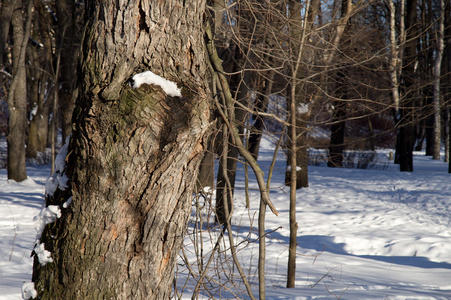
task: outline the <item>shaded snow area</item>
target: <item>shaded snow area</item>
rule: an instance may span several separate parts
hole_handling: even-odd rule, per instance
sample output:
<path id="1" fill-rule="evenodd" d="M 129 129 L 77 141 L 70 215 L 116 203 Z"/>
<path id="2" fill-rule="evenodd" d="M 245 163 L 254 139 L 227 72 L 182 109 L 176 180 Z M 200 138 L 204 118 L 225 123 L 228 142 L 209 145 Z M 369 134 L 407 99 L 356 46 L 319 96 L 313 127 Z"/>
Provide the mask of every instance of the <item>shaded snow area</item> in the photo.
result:
<path id="1" fill-rule="evenodd" d="M 421 153 L 415 153 L 415 171 L 411 173 L 400 173 L 395 165 L 390 164 L 386 170 L 337 169 L 309 166 L 310 187 L 297 191 L 298 252 L 295 289 L 286 289 L 286 268 L 288 255 L 289 229 L 288 225 L 289 189 L 283 185 L 286 164 L 284 155 L 279 153 L 272 180 L 270 197 L 281 214 L 277 217 L 267 210 L 266 279 L 267 299 L 374 299 L 451 299 L 451 185 L 446 163 L 435 161 Z M 7 181 L 6 170 L 0 169 L 0 300 L 22 299 L 22 285 L 31 280 L 32 264 L 31 252 L 35 246 L 36 236 L 33 220 L 43 209 L 45 184 L 50 171 L 50 165 L 28 167 L 29 179 L 21 183 Z M 245 209 L 244 174 L 241 164 L 237 178 L 233 218 L 234 240 L 237 245 L 239 259 L 256 296 L 258 295 L 257 276 L 258 253 L 257 226 L 259 196 L 254 177 L 250 175 L 250 210 Z M 193 209 L 189 231 L 185 241 L 185 254 L 191 263 L 190 267 L 198 274 L 201 263 L 205 268 L 212 247 L 220 233 L 219 229 L 206 230 L 209 226 L 213 227 L 212 218 L 208 211 L 208 202 L 202 197 L 198 203 L 200 215 Z M 221 252 L 211 263 L 205 285 L 201 287 L 200 299 L 245 297 L 245 290 L 228 252 Z M 189 275 L 184 260 L 179 257 L 177 283 L 182 299 L 189 299 L 196 284 Z M 267 139 L 263 142 L 259 160 L 266 174 L 273 155 L 273 144 Z M 58 212 L 49 208 L 44 219 L 58 218 Z M 24 292 L 25 297 L 34 296 L 32 283 Z M 202 238 L 203 248 L 193 246 L 193 240 Z M 48 253 L 42 251 L 43 261 L 50 263 Z M 222 251 L 229 248 L 227 239 L 221 246 Z M 198 220 L 204 220 L 203 227 L 194 227 Z M 196 260 L 195 252 L 202 253 L 203 260 Z M 388 152 L 380 151 L 383 160 Z M 207 286 L 211 294 L 205 291 Z"/>

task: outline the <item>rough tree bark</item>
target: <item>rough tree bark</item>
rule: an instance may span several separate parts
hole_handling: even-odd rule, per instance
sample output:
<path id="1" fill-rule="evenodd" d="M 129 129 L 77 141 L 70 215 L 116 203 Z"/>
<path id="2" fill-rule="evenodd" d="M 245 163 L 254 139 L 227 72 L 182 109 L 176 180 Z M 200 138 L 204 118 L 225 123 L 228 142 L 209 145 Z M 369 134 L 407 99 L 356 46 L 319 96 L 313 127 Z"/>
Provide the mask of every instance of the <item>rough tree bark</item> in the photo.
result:
<path id="1" fill-rule="evenodd" d="M 206 84 L 205 47 L 203 36 L 204 0 L 181 1 L 175 0 L 104 1 L 94 0 L 87 4 L 87 22 L 81 51 L 79 77 L 80 91 L 73 117 L 73 129 L 64 171 L 70 179 L 69 186 L 65 191 L 57 190 L 53 197 L 47 198 L 47 205 L 59 205 L 63 216 L 44 228 L 40 241 L 50 253 L 54 262 L 41 266 L 35 257 L 33 279 L 39 299 L 166 299 L 170 297 L 175 260 L 182 243 L 191 205 L 192 189 L 205 148 L 208 129 L 209 109 Z M 145 85 L 133 90 L 127 82 L 133 75 L 144 70 L 149 70 L 178 84 L 182 89 L 182 97 L 167 96 L 159 86 Z M 68 208 L 61 207 L 70 196 L 72 201 Z"/>

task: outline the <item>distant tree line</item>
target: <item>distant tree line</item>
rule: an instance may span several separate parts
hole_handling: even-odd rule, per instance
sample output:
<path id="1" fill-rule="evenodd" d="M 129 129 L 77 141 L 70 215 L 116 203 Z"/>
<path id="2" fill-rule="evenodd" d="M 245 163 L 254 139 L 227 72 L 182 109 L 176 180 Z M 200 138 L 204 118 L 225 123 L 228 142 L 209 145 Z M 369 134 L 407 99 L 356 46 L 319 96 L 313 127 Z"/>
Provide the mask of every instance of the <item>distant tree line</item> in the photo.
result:
<path id="1" fill-rule="evenodd" d="M 236 120 L 240 136 L 254 155 L 258 155 L 258 143 L 261 131 L 276 118 L 267 110 L 278 106 L 277 116 L 289 126 L 290 104 L 293 99 L 296 107 L 296 143 L 290 142 L 293 137 L 287 134 L 286 146 L 296 144 L 296 160 L 301 169 L 297 175 L 298 187 L 308 185 L 306 149 L 310 147 L 326 147 L 329 151 L 329 167 L 340 167 L 343 163 L 343 150 L 353 148 L 373 149 L 378 146 L 394 146 L 380 142 L 390 136 L 397 136 L 396 160 L 402 171 L 413 171 L 412 150 L 419 150 L 425 145 L 426 154 L 438 159 L 441 145 L 448 149 L 448 100 L 450 92 L 450 4 L 448 0 L 350 1 L 227 1 L 209 1 L 214 39 L 235 100 Z M 76 82 L 76 68 L 83 28 L 85 2 L 68 0 L 54 1 L 32 1 L 2 0 L 0 20 L 1 92 L 1 134 L 8 139 L 8 177 L 19 181 L 26 178 L 25 157 L 34 158 L 51 146 L 59 133 L 64 141 L 71 131 L 71 119 L 77 95 Z M 226 167 L 233 185 L 238 152 L 232 144 L 229 151 Z M 314 133 L 317 128 L 327 129 L 330 136 L 319 139 Z M 219 142 L 212 142 L 212 153 L 221 153 Z M 283 122 L 277 122 L 279 132 L 283 127 Z M 223 178 L 218 178 L 219 185 L 223 184 Z"/>

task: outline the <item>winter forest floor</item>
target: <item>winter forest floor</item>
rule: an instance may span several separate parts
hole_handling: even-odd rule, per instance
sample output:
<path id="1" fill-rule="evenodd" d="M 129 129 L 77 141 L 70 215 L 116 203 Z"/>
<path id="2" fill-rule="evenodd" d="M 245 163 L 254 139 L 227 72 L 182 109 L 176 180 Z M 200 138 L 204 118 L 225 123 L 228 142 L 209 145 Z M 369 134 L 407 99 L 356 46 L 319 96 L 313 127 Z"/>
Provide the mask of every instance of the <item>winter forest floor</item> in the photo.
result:
<path id="1" fill-rule="evenodd" d="M 387 158 L 387 151 L 379 151 L 379 160 L 388 167 L 383 170 L 369 169 L 337 169 L 320 166 L 309 166 L 309 188 L 297 190 L 298 253 L 295 289 L 285 289 L 289 233 L 288 224 L 289 188 L 284 186 L 285 160 L 283 154 L 279 154 L 272 181 L 271 199 L 281 214 L 277 217 L 268 210 L 266 224 L 267 236 L 266 283 L 267 299 L 451 299 L 451 187 L 447 164 L 415 152 L 414 173 L 401 173 Z M 21 285 L 31 279 L 32 260 L 30 254 L 34 244 L 36 234 L 33 224 L 33 217 L 38 214 L 44 203 L 44 185 L 50 171 L 49 165 L 31 166 L 27 168 L 29 179 L 21 183 L 7 181 L 6 169 L 0 169 L 0 300 L 21 299 Z M 233 220 L 235 241 L 238 245 L 238 256 L 257 296 L 257 277 L 258 247 L 256 223 L 259 197 L 254 178 L 250 175 L 250 211 L 244 207 L 244 173 L 241 169 L 237 179 Z M 210 275 L 219 273 L 219 278 L 212 276 L 199 295 L 199 299 L 246 297 L 240 291 L 243 287 L 228 257 L 221 262 L 219 258 L 213 263 Z M 179 259 L 177 283 L 183 299 L 191 297 L 195 282 L 188 274 L 184 261 Z M 191 223 L 187 237 L 185 252 L 194 269 L 198 269 L 192 239 L 201 235 Z M 268 139 L 262 145 L 259 161 L 266 172 L 272 158 L 274 146 Z M 218 234 L 217 230 L 202 232 L 205 256 Z M 198 220 L 193 214 L 192 221 Z"/>

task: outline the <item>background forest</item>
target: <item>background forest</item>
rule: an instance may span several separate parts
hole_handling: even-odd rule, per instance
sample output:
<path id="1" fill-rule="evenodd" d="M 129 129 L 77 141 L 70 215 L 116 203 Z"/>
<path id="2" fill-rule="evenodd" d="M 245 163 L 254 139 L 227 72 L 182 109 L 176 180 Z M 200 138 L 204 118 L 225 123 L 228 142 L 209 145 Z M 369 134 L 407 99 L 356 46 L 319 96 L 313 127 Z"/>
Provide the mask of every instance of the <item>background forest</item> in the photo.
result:
<path id="1" fill-rule="evenodd" d="M 215 188 L 214 222 L 230 233 L 236 175 L 242 161 L 246 172 L 254 170 L 262 199 L 259 214 L 260 253 L 264 253 L 265 207 L 278 214 L 266 191 L 266 184 L 257 162 L 262 134 L 269 135 L 286 158 L 285 185 L 290 187 L 290 238 L 287 287 L 294 287 L 295 277 L 297 224 L 296 219 L 296 189 L 309 187 L 309 166 L 324 164 L 331 168 L 356 167 L 365 169 L 378 165 L 377 149 L 393 148 L 392 159 L 402 172 L 414 172 L 413 152 L 423 150 L 435 160 L 449 161 L 451 122 L 449 103 L 451 92 L 451 9 L 449 0 L 378 0 L 368 1 L 336 0 L 226 1 L 207 1 L 207 13 L 205 17 L 205 43 L 209 58 L 208 70 L 213 129 L 206 154 L 201 164 L 195 192 L 202 194 L 211 187 Z M 53 174 L 56 154 L 79 120 L 72 117 L 81 88 L 81 48 L 88 2 L 80 1 L 1 0 L 0 15 L 0 137 L 7 140 L 7 153 L 1 153 L 0 162 L 7 170 L 7 178 L 21 183 L 27 179 L 26 159 L 45 163 L 51 162 Z M 263 273 L 259 277 L 261 299 L 264 294 Z M 258 263 L 264 271 L 264 255 Z"/>
<path id="2" fill-rule="evenodd" d="M 426 153 L 438 159 L 440 147 L 445 147 L 445 160 L 448 160 L 448 102 L 450 91 L 450 1 L 400 1 L 313 1 L 211 1 L 208 5 L 212 36 L 232 93 L 239 132 L 253 154 L 257 155 L 259 137 L 262 130 L 276 134 L 285 134 L 283 147 L 296 149 L 297 165 L 302 168 L 298 175 L 298 187 L 308 186 L 306 153 L 309 148 L 328 149 L 329 167 L 342 167 L 345 159 L 344 150 L 373 150 L 378 147 L 397 146 L 395 162 L 400 164 L 402 171 L 413 171 L 411 152 L 425 147 Z M 80 1 L 24 1 L 2 0 L 1 8 L 0 56 L 1 60 L 1 115 L 0 132 L 3 138 L 8 137 L 8 155 L 2 154 L 2 164 L 8 167 L 9 178 L 20 181 L 26 178 L 25 158 L 36 159 L 48 148 L 60 147 L 56 137 L 60 134 L 62 142 L 71 132 L 71 118 L 77 96 L 76 79 L 76 68 L 83 28 L 84 3 Z M 216 145 L 220 142 L 212 141 L 212 154 L 221 153 Z M 232 148 L 229 158 L 234 162 L 236 155 Z M 233 162 L 228 161 L 227 169 L 233 168 Z M 289 132 L 296 127 L 295 136 Z M 223 128 L 218 124 L 218 133 Z"/>

